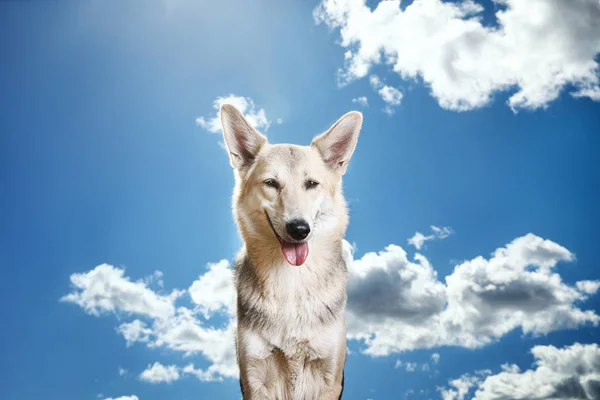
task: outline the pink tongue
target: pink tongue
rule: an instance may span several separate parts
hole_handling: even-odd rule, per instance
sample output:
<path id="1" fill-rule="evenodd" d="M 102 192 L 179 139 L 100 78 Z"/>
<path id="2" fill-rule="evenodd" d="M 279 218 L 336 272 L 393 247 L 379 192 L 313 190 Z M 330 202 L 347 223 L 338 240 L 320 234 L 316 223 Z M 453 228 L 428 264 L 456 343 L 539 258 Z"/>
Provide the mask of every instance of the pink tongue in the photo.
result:
<path id="1" fill-rule="evenodd" d="M 301 266 L 305 261 L 308 255 L 309 251 L 308 244 L 305 242 L 297 244 L 292 243 L 282 242 L 282 252 L 285 258 L 289 264 L 297 266 Z"/>

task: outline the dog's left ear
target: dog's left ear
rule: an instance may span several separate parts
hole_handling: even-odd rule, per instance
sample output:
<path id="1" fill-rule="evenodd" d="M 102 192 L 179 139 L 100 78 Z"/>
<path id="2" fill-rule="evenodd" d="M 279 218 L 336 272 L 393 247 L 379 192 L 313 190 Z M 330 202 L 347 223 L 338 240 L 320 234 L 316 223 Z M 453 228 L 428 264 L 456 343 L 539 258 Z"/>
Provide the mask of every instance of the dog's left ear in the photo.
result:
<path id="1" fill-rule="evenodd" d="M 221 122 L 225 141 L 229 154 L 231 166 L 239 170 L 249 167 L 264 144 L 267 143 L 267 138 L 252 127 L 246 120 L 238 109 L 232 105 L 228 104 L 223 104 L 220 110 Z"/>
<path id="2" fill-rule="evenodd" d="M 329 130 L 313 139 L 311 145 L 318 149 L 325 163 L 336 172 L 340 175 L 344 175 L 346 171 L 347 165 L 355 149 L 362 124 L 362 114 L 357 111 L 352 111 L 347 113 L 331 126 Z"/>

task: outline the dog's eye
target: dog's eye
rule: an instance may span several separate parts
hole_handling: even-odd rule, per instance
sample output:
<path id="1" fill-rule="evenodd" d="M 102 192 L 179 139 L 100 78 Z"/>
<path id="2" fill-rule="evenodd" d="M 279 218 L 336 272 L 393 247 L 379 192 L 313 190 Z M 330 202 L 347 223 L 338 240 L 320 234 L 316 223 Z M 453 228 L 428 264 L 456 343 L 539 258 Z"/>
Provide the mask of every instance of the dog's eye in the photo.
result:
<path id="1" fill-rule="evenodd" d="M 305 183 L 306 190 L 307 189 L 312 189 L 319 185 L 319 183 L 313 180 L 307 180 Z"/>
<path id="2" fill-rule="evenodd" d="M 267 186 L 273 188 L 278 188 L 279 186 L 278 182 L 276 180 L 272 179 L 266 179 L 263 183 Z"/>

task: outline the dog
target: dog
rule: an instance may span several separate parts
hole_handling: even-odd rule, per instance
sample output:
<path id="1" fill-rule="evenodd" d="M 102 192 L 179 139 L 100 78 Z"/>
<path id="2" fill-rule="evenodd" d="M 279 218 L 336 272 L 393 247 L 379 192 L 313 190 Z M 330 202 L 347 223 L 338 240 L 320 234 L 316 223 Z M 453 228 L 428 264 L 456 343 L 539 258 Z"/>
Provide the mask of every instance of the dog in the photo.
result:
<path id="1" fill-rule="evenodd" d="M 342 179 L 356 146 L 363 119 L 361 112 L 351 111 L 339 118 L 327 131 L 314 137 L 310 145 L 271 144 L 264 135 L 251 126 L 240 111 L 227 103 L 219 109 L 224 140 L 236 181 L 232 201 L 234 219 L 244 243 L 234 262 L 234 282 L 237 293 L 237 321 L 235 344 L 242 396 L 246 400 L 339 400 L 343 392 L 346 351 L 346 325 L 345 321 L 347 270 L 342 251 L 342 241 L 349 221 L 347 205 L 342 192 Z"/>

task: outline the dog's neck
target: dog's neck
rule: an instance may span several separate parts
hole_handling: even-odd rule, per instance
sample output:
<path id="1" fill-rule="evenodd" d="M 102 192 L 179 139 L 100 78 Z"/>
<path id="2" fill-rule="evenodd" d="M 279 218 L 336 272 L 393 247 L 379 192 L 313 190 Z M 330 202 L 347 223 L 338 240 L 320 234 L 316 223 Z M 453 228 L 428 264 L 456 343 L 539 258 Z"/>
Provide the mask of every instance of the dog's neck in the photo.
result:
<path id="1" fill-rule="evenodd" d="M 326 243 L 313 244 L 313 248 L 304 264 L 300 266 L 294 266 L 287 263 L 281 254 L 281 248 L 250 248 L 245 245 L 240 254 L 236 266 L 237 284 L 247 285 L 247 293 L 253 293 L 263 299 L 278 302 L 296 301 L 307 293 L 325 293 L 329 290 L 334 290 L 336 298 L 327 300 L 326 303 L 330 308 L 344 299 L 345 287 L 348 277 L 348 272 L 344 257 L 341 238 L 332 239 Z"/>

